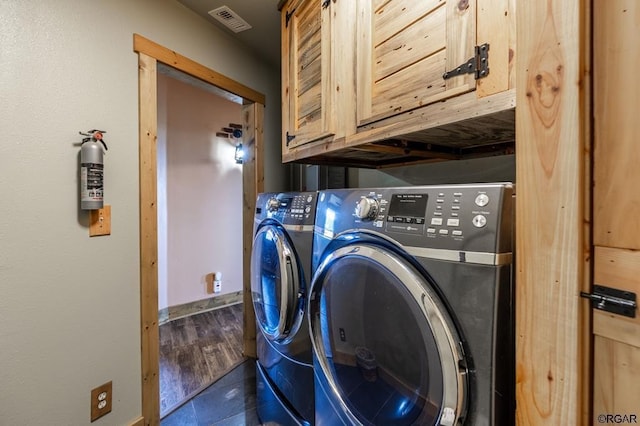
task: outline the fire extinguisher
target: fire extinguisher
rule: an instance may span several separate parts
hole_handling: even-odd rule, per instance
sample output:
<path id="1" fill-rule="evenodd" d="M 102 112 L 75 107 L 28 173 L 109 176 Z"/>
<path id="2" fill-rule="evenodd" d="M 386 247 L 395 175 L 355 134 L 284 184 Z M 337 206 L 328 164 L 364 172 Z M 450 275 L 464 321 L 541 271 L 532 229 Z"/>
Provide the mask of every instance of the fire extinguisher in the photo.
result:
<path id="1" fill-rule="evenodd" d="M 79 132 L 82 135 L 87 137 L 82 138 L 80 160 L 81 165 L 80 182 L 80 187 L 81 209 L 86 210 L 93 210 L 103 208 L 104 182 L 104 166 L 103 161 L 104 151 L 108 150 L 102 135 L 107 132 L 93 129 L 85 133 Z"/>

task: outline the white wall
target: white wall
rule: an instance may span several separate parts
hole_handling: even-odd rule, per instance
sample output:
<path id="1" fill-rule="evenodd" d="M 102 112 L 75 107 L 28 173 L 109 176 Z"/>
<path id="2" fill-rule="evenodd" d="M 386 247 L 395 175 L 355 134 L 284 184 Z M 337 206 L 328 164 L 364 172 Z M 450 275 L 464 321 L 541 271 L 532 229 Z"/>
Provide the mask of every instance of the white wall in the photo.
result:
<path id="1" fill-rule="evenodd" d="M 40 0 L 4 0 L 0 2 L 0 340 L 0 423 L 10 425 L 89 425 L 89 390 L 107 381 L 113 380 L 113 411 L 92 425 L 125 425 L 141 414 L 140 356 L 138 158 L 138 132 L 137 57 L 132 48 L 132 34 L 136 32 L 267 95 L 264 139 L 273 146 L 266 148 L 265 185 L 268 190 L 284 190 L 285 178 L 279 166 L 280 116 L 279 72 L 250 57 L 233 39 L 173 0 L 60 0 L 44 2 Z M 96 127 L 107 131 L 106 138 L 110 148 L 106 157 L 105 202 L 112 206 L 112 236 L 88 238 L 87 214 L 78 210 L 78 131 Z"/>
<path id="2" fill-rule="evenodd" d="M 160 309 L 211 297 L 206 291 L 205 275 L 218 271 L 223 274 L 222 291 L 214 295 L 226 294 L 242 290 L 242 165 L 236 164 L 234 159 L 235 147 L 233 139 L 217 137 L 216 133 L 233 123 L 242 124 L 241 105 L 184 82 L 159 74 L 159 103 L 166 102 L 162 107 L 167 113 L 163 118 L 167 122 L 157 126 L 166 128 L 166 142 L 159 142 L 159 147 L 166 144 L 166 226 L 158 229 L 159 234 L 167 234 L 167 271 L 166 288 L 162 288 L 160 279 L 159 292 L 166 291 L 166 305 L 159 304 Z"/>

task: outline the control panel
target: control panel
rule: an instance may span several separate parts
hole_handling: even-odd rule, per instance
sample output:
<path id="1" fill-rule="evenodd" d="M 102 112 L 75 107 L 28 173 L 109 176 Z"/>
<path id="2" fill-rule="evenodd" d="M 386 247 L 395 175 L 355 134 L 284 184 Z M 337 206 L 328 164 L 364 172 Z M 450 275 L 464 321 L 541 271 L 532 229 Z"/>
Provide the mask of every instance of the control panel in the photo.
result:
<path id="1" fill-rule="evenodd" d="M 351 226 L 348 219 L 338 214 L 332 232 L 352 228 L 366 229 L 387 234 L 394 239 L 410 245 L 460 250 L 463 246 L 468 250 L 484 250 L 497 243 L 496 239 L 500 231 L 502 217 L 510 222 L 512 216 L 513 188 L 512 184 L 480 184 L 462 185 L 420 186 L 397 188 L 385 188 L 373 190 L 353 190 L 343 193 L 338 190 L 332 192 L 333 198 L 342 199 L 340 208 L 347 208 L 351 205 Z M 319 217 L 315 224 L 324 219 Z M 320 206 L 319 213 L 324 210 Z"/>
<path id="2" fill-rule="evenodd" d="M 260 194 L 256 207 L 256 217 L 261 218 L 271 218 L 287 225 L 313 225 L 315 216 L 315 211 L 317 198 L 315 192 L 298 192 L 294 193 L 282 193 Z"/>

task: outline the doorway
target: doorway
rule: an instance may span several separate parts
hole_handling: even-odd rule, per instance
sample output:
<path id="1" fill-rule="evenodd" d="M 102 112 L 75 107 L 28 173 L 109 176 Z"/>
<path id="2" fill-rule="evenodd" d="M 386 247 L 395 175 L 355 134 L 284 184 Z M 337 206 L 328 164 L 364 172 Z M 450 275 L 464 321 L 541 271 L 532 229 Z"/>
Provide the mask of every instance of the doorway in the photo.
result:
<path id="1" fill-rule="evenodd" d="M 242 229 L 243 299 L 245 306 L 251 306 L 249 276 L 252 226 L 256 195 L 263 190 L 263 120 L 265 99 L 264 95 L 253 90 L 135 33 L 134 38 L 134 48 L 139 58 L 139 141 L 140 243 L 141 329 L 142 414 L 146 425 L 159 425 L 159 336 L 158 313 L 158 238 L 157 219 L 158 215 L 157 190 L 157 144 L 158 120 L 157 113 L 157 82 L 158 64 L 165 64 L 207 83 L 220 88 L 242 98 L 242 125 L 245 156 L 242 168 Z M 243 309 L 243 335 L 245 356 L 255 357 L 255 320 L 252 309 Z"/>
<path id="2" fill-rule="evenodd" d="M 158 98 L 157 166 L 158 254 L 158 280 L 160 355 L 160 417 L 164 417 L 185 403 L 243 361 L 242 310 L 242 224 L 242 165 L 235 160 L 235 149 L 242 139 L 241 114 L 242 99 L 160 63 L 157 76 Z"/>

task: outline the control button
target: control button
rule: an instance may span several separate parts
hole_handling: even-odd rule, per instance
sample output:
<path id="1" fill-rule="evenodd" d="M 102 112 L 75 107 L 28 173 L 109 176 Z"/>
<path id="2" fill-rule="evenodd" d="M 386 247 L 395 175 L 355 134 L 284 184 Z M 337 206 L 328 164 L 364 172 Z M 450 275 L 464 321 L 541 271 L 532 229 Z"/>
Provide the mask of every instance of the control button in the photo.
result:
<path id="1" fill-rule="evenodd" d="M 444 235 L 448 235 L 449 231 L 450 230 L 444 229 L 440 229 L 439 232 L 439 234 Z"/>
<path id="2" fill-rule="evenodd" d="M 442 192 L 440 192 L 439 194 L 438 192 L 438 197 L 443 197 L 446 195 Z"/>
<path id="3" fill-rule="evenodd" d="M 453 236 L 462 236 L 462 231 L 460 230 L 453 230 L 452 233 Z"/>
<path id="4" fill-rule="evenodd" d="M 453 217 L 458 217 L 459 215 L 460 214 L 456 212 L 452 212 L 451 215 Z"/>
<path id="5" fill-rule="evenodd" d="M 416 224 L 423 224 L 425 223 L 425 219 L 423 218 L 416 218 Z"/>
<path id="6" fill-rule="evenodd" d="M 487 220 L 485 216 L 483 215 L 476 215 L 472 220 L 473 225 L 476 227 L 481 228 L 485 226 L 487 222 Z"/>
<path id="7" fill-rule="evenodd" d="M 453 205 L 452 208 L 452 210 L 460 210 L 460 206 L 458 205 Z"/>
<path id="8" fill-rule="evenodd" d="M 476 205 L 482 207 L 486 206 L 489 202 L 489 197 L 485 194 L 480 194 L 476 197 L 475 201 Z"/>
<path id="9" fill-rule="evenodd" d="M 441 205 L 437 205 L 436 208 L 436 210 L 442 210 L 442 206 Z"/>
<path id="10" fill-rule="evenodd" d="M 402 217 L 396 217 L 395 216 L 394 221 L 400 223 L 404 223 L 405 219 Z"/>
<path id="11" fill-rule="evenodd" d="M 460 192 L 456 192 L 452 195 L 454 195 L 454 197 L 461 197 L 462 195 L 462 193 Z"/>
<path id="12" fill-rule="evenodd" d="M 305 212 L 308 213 L 310 212 L 311 208 L 312 207 L 308 206 L 305 208 Z"/>
<path id="13" fill-rule="evenodd" d="M 395 216 L 387 216 L 387 221 L 392 222 L 393 222 L 395 218 L 393 217 Z"/>
<path id="14" fill-rule="evenodd" d="M 310 195 L 309 195 L 306 200 L 308 204 L 309 203 L 313 200 L 313 197 Z"/>
<path id="15" fill-rule="evenodd" d="M 441 211 L 437 211 L 433 213 L 435 214 L 433 215 L 438 216 L 442 216 L 442 212 Z"/>
<path id="16" fill-rule="evenodd" d="M 435 234 L 436 230 L 435 228 L 427 228 L 427 233 L 434 234 Z"/>
<path id="17" fill-rule="evenodd" d="M 442 225 L 444 219 L 435 217 L 431 219 L 431 225 Z"/>
<path id="18" fill-rule="evenodd" d="M 459 198 L 455 198 L 454 200 L 453 198 L 453 202 L 454 204 L 458 204 L 460 203 L 460 199 Z"/>
<path id="19" fill-rule="evenodd" d="M 454 219 L 451 218 L 447 219 L 447 226 L 459 226 L 459 219 Z"/>
<path id="20" fill-rule="evenodd" d="M 444 199 L 440 198 L 436 199 L 436 202 L 439 203 L 443 203 L 444 201 Z"/>

